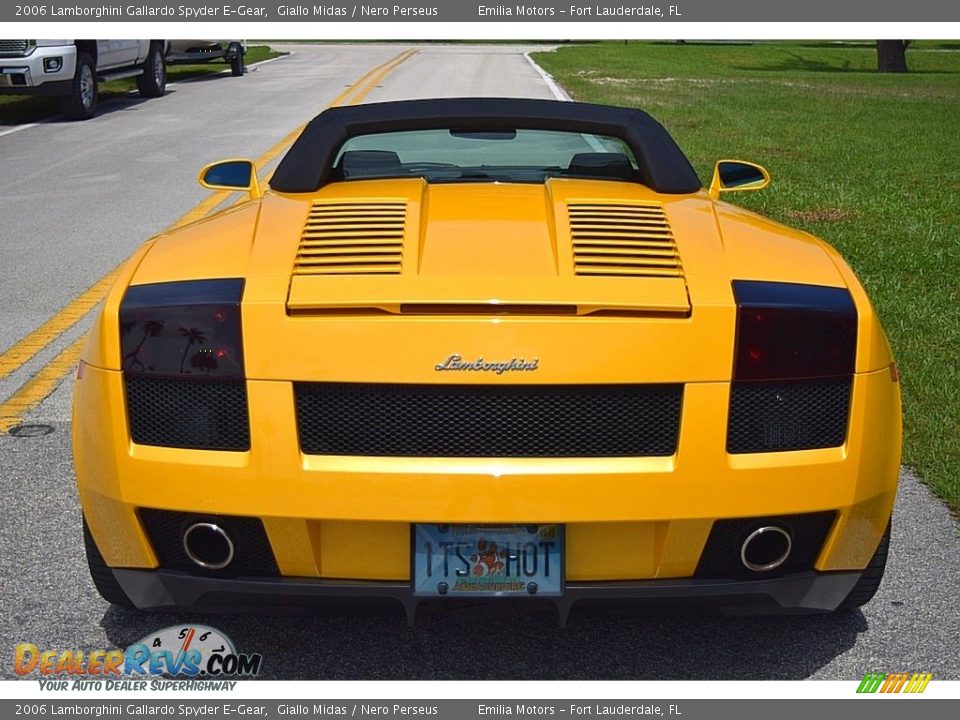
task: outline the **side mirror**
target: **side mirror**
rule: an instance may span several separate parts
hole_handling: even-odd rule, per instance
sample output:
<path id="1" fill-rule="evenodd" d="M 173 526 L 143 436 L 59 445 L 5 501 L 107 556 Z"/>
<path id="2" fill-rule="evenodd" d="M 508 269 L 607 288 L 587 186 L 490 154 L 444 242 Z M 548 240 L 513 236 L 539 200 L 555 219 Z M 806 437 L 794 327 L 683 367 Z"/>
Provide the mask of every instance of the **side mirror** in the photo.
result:
<path id="1" fill-rule="evenodd" d="M 198 178 L 199 184 L 208 189 L 218 190 L 245 191 L 249 193 L 251 199 L 256 199 L 262 196 L 255 167 L 252 161 L 245 159 L 232 159 L 209 164 L 201 169 Z"/>
<path id="2" fill-rule="evenodd" d="M 748 162 L 735 160 L 720 160 L 716 164 L 712 181 L 709 190 L 709 196 L 716 201 L 721 192 L 753 191 L 762 189 L 768 186 L 772 180 L 768 171 L 760 165 Z"/>

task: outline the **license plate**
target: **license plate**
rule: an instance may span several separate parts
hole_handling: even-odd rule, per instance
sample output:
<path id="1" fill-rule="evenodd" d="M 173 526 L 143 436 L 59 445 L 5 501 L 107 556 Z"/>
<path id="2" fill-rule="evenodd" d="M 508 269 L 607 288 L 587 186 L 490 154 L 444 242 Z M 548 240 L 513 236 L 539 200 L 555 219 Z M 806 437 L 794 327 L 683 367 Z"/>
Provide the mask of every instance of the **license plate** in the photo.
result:
<path id="1" fill-rule="evenodd" d="M 558 525 L 418 525 L 413 530 L 413 593 L 417 596 L 473 597 L 486 596 L 560 596 L 563 591 L 563 527 Z"/>

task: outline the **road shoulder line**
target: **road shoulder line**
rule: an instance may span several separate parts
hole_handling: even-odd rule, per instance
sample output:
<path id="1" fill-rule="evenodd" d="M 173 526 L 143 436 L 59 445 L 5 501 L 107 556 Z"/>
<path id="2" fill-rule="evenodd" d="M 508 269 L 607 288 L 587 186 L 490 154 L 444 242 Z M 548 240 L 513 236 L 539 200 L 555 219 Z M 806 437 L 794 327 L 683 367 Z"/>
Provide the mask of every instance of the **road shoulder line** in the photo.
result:
<path id="1" fill-rule="evenodd" d="M 529 51 L 524 53 L 524 56 L 529 63 L 540 76 L 551 92 L 557 100 L 566 101 L 572 101 L 572 97 L 561 87 L 557 83 L 552 76 L 543 69 L 531 56 L 531 52 Z"/>

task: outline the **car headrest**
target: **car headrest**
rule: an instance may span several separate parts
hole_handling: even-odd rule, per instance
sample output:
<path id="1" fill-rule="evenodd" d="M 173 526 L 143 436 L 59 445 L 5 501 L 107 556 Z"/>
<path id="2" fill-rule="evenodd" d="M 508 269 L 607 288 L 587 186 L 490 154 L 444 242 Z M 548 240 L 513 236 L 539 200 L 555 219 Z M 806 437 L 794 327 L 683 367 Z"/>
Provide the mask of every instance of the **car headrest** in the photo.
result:
<path id="1" fill-rule="evenodd" d="M 397 153 L 383 150 L 356 150 L 344 152 L 340 161 L 340 168 L 342 175 L 345 179 L 363 177 L 373 177 L 392 174 L 399 174 L 402 168 L 401 162 Z"/>
<path id="2" fill-rule="evenodd" d="M 596 152 L 592 153 L 579 153 L 574 155 L 569 164 L 567 171 L 570 175 L 585 177 L 609 178 L 630 181 L 635 179 L 636 174 L 627 157 L 623 153 L 607 152 Z"/>

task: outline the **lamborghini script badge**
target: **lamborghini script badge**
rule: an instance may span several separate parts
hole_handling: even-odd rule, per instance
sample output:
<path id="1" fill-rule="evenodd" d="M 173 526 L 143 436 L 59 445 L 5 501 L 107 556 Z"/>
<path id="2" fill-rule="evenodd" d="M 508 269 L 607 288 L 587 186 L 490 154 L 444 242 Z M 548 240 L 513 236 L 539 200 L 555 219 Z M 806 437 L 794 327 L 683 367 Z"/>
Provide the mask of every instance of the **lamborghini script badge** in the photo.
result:
<path id="1" fill-rule="evenodd" d="M 505 372 L 522 371 L 533 371 L 538 370 L 539 358 L 534 358 L 528 362 L 525 358 L 512 358 L 508 361 L 496 362 L 486 362 L 482 356 L 473 361 L 466 361 L 458 354 L 452 354 L 444 361 L 435 366 L 435 371 L 473 371 L 492 372 L 499 375 Z"/>

